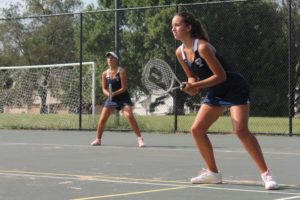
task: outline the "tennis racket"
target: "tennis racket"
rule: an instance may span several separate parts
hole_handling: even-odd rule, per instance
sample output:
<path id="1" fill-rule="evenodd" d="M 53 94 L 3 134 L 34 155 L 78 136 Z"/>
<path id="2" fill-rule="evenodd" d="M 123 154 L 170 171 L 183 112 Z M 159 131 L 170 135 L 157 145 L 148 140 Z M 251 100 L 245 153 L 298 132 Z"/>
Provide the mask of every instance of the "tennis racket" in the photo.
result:
<path id="1" fill-rule="evenodd" d="M 177 77 L 168 64 L 168 63 L 163 60 L 159 59 L 150 59 L 144 67 L 142 74 L 142 82 L 150 94 L 159 95 L 163 95 L 177 89 L 183 88 L 185 87 Z"/>
<path id="2" fill-rule="evenodd" d="M 105 102 L 105 106 L 109 108 L 115 108 L 119 105 L 117 103 L 112 101 L 112 85 L 110 80 L 107 81 L 109 82 L 108 85 L 109 95 L 107 101 Z"/>

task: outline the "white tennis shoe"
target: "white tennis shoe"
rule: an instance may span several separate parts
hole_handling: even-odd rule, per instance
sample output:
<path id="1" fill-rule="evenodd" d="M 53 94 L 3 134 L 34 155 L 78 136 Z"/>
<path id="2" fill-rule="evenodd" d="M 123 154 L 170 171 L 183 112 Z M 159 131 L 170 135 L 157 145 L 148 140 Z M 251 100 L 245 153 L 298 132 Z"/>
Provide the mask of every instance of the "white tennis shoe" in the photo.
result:
<path id="1" fill-rule="evenodd" d="M 271 174 L 269 170 L 267 170 L 267 171 L 261 174 L 261 177 L 264 183 L 265 189 L 270 190 L 274 190 L 279 189 L 279 185 L 278 184 L 274 178 Z"/>
<path id="2" fill-rule="evenodd" d="M 200 171 L 199 176 L 192 178 L 191 179 L 191 183 L 196 184 L 218 184 L 222 183 L 222 177 L 221 173 L 217 173 L 210 171 L 207 169 L 202 169 L 202 171 Z"/>
<path id="3" fill-rule="evenodd" d="M 145 147 L 145 145 L 144 141 L 142 137 L 139 137 L 137 138 L 138 142 L 138 146 L 141 147 Z"/>
<path id="4" fill-rule="evenodd" d="M 101 146 L 101 140 L 100 139 L 96 139 L 90 144 L 93 146 Z"/>

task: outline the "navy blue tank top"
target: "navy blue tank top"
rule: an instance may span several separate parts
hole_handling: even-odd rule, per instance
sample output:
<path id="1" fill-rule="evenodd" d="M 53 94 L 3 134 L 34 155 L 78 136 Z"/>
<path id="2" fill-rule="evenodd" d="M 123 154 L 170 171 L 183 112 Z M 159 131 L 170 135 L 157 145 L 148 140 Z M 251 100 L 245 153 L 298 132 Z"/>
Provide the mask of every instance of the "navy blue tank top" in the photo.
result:
<path id="1" fill-rule="evenodd" d="M 122 87 L 121 82 L 120 71 L 120 67 L 118 67 L 116 75 L 111 79 L 109 75 L 109 69 L 107 70 L 106 79 L 106 85 L 108 88 L 108 84 L 111 83 L 112 87 L 112 92 L 119 90 Z M 125 92 L 115 96 L 112 99 L 112 101 L 122 101 L 130 99 L 130 96 L 127 90 Z"/>
<path id="2" fill-rule="evenodd" d="M 225 61 L 216 51 L 215 55 L 216 57 L 219 61 L 223 68 L 226 73 L 227 78 L 225 81 L 218 84 L 214 86 L 208 88 L 208 95 L 210 95 L 221 98 L 228 96 L 228 92 L 233 93 L 234 89 L 238 87 L 245 86 L 248 88 L 248 84 L 246 80 L 228 64 Z M 195 39 L 193 43 L 194 56 L 194 60 L 193 62 L 189 62 L 186 55 L 184 51 L 184 47 L 182 44 L 181 49 L 182 57 L 184 61 L 187 65 L 193 74 L 197 79 L 198 80 L 203 80 L 213 75 L 213 73 L 206 62 L 200 55 L 198 51 L 198 45 L 199 39 Z"/>

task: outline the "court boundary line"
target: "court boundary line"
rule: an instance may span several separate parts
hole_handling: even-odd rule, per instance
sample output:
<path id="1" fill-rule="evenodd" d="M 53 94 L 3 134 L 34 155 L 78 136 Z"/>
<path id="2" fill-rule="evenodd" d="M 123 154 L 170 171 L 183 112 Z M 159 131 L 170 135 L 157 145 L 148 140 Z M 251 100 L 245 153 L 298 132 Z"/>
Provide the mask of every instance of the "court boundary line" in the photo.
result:
<path id="1" fill-rule="evenodd" d="M 86 197 L 71 199 L 72 200 L 87 200 L 100 199 L 113 197 L 128 196 L 143 194 L 159 192 L 174 190 L 189 188 L 186 186 L 179 186 L 177 187 L 165 188 L 150 190 L 146 190 L 134 192 L 121 193 L 108 195 L 102 195 L 96 196 Z"/>
<path id="2" fill-rule="evenodd" d="M 275 194 L 282 195 L 300 195 L 300 193 L 292 192 L 282 192 L 278 190 L 274 191 L 268 190 L 257 190 L 241 189 L 224 187 L 220 187 L 212 186 L 213 184 L 192 184 L 189 182 L 170 180 L 146 179 L 137 178 L 123 177 L 118 177 L 102 175 L 103 176 L 97 175 L 88 175 L 72 174 L 62 173 L 40 172 L 29 171 L 7 170 L 0 170 L 0 174 L 5 175 L 15 176 L 34 177 L 43 178 L 60 179 L 64 179 L 93 181 L 117 183 L 132 184 L 139 184 L 159 186 L 174 187 L 196 188 L 217 190 L 232 191 L 248 192 L 261 193 Z M 230 180 L 227 183 L 225 179 L 224 184 L 217 184 L 222 185 L 230 184 Z M 243 182 L 237 181 L 241 184 Z M 233 182 L 232 184 L 238 184 Z M 291 186 L 296 186 L 294 185 L 288 185 Z M 279 185 L 282 186 L 282 184 Z"/>
<path id="3" fill-rule="evenodd" d="M 95 147 L 96 146 L 84 145 L 64 144 L 44 143 L 31 143 L 21 142 L 17 143 L 5 142 L 4 143 L 0 143 L 0 145 L 6 145 L 10 146 L 15 145 L 20 145 L 25 146 L 29 145 L 36 146 L 51 146 L 70 147 L 76 147 L 93 148 L 97 148 L 126 149 L 136 149 L 139 147 L 133 146 L 114 146 L 106 145 Z M 178 151 L 197 151 L 195 147 L 191 145 L 189 148 L 185 148 L 179 147 L 173 148 L 155 146 L 147 146 L 140 150 L 151 150 Z M 281 152 L 267 151 L 263 151 L 264 154 L 275 155 L 285 155 L 300 156 L 300 152 L 285 152 L 279 151 Z M 226 153 L 248 153 L 244 150 L 219 150 L 216 146 L 215 152 Z"/>
<path id="4" fill-rule="evenodd" d="M 300 196 L 293 196 L 291 197 L 282 198 L 278 199 L 273 199 L 276 200 L 285 200 L 296 199 L 300 199 Z"/>

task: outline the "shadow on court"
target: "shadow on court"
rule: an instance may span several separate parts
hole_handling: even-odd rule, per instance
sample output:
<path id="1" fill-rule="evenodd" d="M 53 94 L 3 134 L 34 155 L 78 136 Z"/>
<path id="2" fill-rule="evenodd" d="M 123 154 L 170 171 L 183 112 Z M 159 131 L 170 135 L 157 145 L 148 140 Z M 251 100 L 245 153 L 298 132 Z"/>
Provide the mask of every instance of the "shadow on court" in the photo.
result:
<path id="1" fill-rule="evenodd" d="M 222 199 L 239 200 L 257 199 L 262 200 L 279 200 L 300 199 L 300 172 L 299 168 L 300 162 L 300 137 L 268 136 L 257 136 L 262 148 L 267 162 L 271 170 L 280 184 L 280 190 L 272 191 L 267 191 L 263 188 L 257 168 L 243 148 L 236 137 L 229 135 L 210 135 L 214 149 L 218 166 L 223 175 L 224 183 L 213 185 L 194 185 L 189 182 L 190 178 L 196 175 L 204 166 L 201 158 L 194 146 L 194 142 L 189 134 L 143 134 L 147 147 L 138 149 L 136 138 L 132 132 L 105 132 L 103 138 L 103 146 L 93 147 L 89 145 L 95 136 L 95 132 L 81 131 L 34 131 L 0 130 L 0 199 L 9 200 L 60 200 L 75 199 L 80 200 L 97 199 L 164 200 L 201 199 L 218 200 Z"/>

